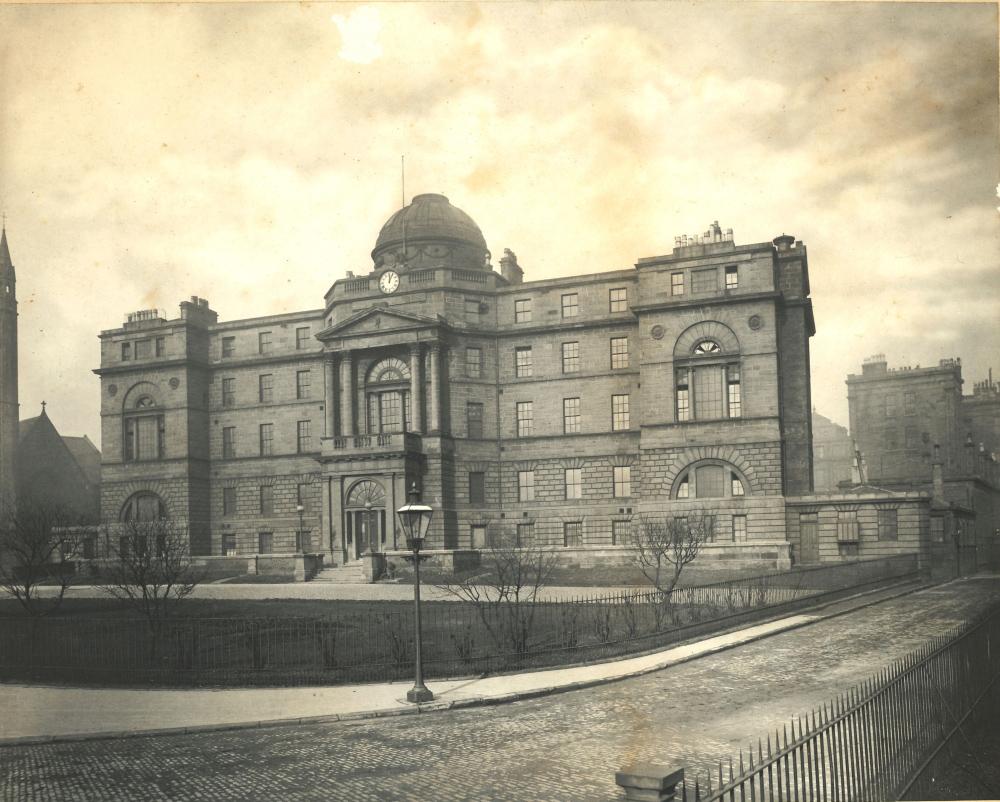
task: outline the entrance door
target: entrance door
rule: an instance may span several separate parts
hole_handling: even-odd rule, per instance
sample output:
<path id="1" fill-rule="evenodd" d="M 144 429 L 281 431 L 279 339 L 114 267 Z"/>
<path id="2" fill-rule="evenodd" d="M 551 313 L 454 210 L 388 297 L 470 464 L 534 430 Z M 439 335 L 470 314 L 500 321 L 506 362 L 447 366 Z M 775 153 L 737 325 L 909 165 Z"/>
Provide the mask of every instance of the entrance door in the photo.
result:
<path id="1" fill-rule="evenodd" d="M 381 551 L 383 547 L 381 535 L 384 529 L 383 519 L 385 510 L 370 509 L 372 510 L 352 510 L 347 514 L 351 517 L 350 528 L 353 532 L 354 548 L 353 555 L 354 559 L 359 559 L 365 553 Z"/>
<path id="2" fill-rule="evenodd" d="M 385 492 L 381 484 L 374 480 L 366 479 L 358 482 L 350 489 L 345 500 L 344 527 L 346 538 L 346 560 L 359 560 L 363 554 L 383 551 L 386 547 L 386 527 Z"/>
<path id="3" fill-rule="evenodd" d="M 818 534 L 818 523 L 817 514 L 813 513 L 800 514 L 800 562 L 805 563 L 814 563 L 819 561 Z"/>

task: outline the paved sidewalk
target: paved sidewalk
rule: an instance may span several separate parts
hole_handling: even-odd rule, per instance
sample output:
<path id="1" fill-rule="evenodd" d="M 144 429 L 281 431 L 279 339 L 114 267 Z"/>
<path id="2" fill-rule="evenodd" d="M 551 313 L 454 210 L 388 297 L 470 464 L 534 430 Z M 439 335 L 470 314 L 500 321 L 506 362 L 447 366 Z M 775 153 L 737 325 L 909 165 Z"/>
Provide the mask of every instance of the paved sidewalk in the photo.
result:
<path id="1" fill-rule="evenodd" d="M 281 721 L 289 722 L 396 715 L 507 701 L 579 688 L 644 674 L 801 626 L 913 590 L 917 584 L 857 596 L 802 614 L 783 618 L 649 654 L 604 663 L 499 676 L 429 681 L 436 700 L 418 707 L 404 700 L 412 682 L 297 688 L 253 689 L 97 689 L 12 684 L 0 686 L 0 744 L 35 739 L 46 739 L 248 726 Z"/>

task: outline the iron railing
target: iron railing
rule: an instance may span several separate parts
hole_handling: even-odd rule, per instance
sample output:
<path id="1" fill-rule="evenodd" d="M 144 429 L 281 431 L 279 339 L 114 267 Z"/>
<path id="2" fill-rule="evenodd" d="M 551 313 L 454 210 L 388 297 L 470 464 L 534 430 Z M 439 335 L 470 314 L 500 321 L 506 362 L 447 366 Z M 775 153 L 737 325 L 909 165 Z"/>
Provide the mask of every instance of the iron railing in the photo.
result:
<path id="1" fill-rule="evenodd" d="M 684 780 L 681 791 L 684 802 L 775 802 L 913 799 L 936 799 L 935 783 L 955 746 L 973 751 L 967 735 L 980 721 L 994 721 L 1000 707 L 1000 606 L 995 606 L 979 618 L 965 624 L 949 636 L 938 638 L 821 707 L 770 734 L 726 765 Z"/>
<path id="2" fill-rule="evenodd" d="M 336 601 L 329 616 L 238 619 L 196 617 L 197 602 L 180 604 L 194 612 L 167 620 L 156 632 L 138 617 L 54 617 L 37 620 L 0 617 L 0 677 L 185 685 L 303 685 L 396 680 L 409 677 L 414 659 L 412 603 Z M 456 600 L 423 603 L 423 650 L 425 670 L 430 677 L 474 675 L 606 659 L 651 649 L 797 609 L 884 583 L 917 578 L 916 559 L 908 557 L 856 562 L 763 575 L 674 590 L 669 596 L 647 591 L 592 595 L 554 601 L 475 604 Z"/>

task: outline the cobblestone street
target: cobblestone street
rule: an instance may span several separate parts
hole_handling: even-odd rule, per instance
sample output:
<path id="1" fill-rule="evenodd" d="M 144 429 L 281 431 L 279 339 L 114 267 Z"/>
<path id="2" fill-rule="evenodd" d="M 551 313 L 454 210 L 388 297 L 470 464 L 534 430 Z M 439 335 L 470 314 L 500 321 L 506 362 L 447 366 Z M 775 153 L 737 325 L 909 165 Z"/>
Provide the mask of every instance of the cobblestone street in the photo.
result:
<path id="1" fill-rule="evenodd" d="M 636 758 L 687 767 L 708 765 L 850 686 L 1000 598 L 1000 579 L 978 579 L 923 591 L 638 678 L 512 704 L 396 718 L 184 735 L 0 748 L 0 785 L 5 800 L 301 799 L 386 800 L 608 800 L 618 798 L 613 772 Z"/>

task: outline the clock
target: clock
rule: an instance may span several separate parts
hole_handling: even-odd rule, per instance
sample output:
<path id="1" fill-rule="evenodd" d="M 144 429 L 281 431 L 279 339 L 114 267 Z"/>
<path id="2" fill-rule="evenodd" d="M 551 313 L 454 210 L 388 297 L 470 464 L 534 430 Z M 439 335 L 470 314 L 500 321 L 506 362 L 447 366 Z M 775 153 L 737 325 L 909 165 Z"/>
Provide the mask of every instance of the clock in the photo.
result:
<path id="1" fill-rule="evenodd" d="M 386 294 L 390 294 L 394 292 L 398 289 L 400 280 L 399 274 L 389 269 L 380 276 L 378 285 L 380 290 Z"/>

